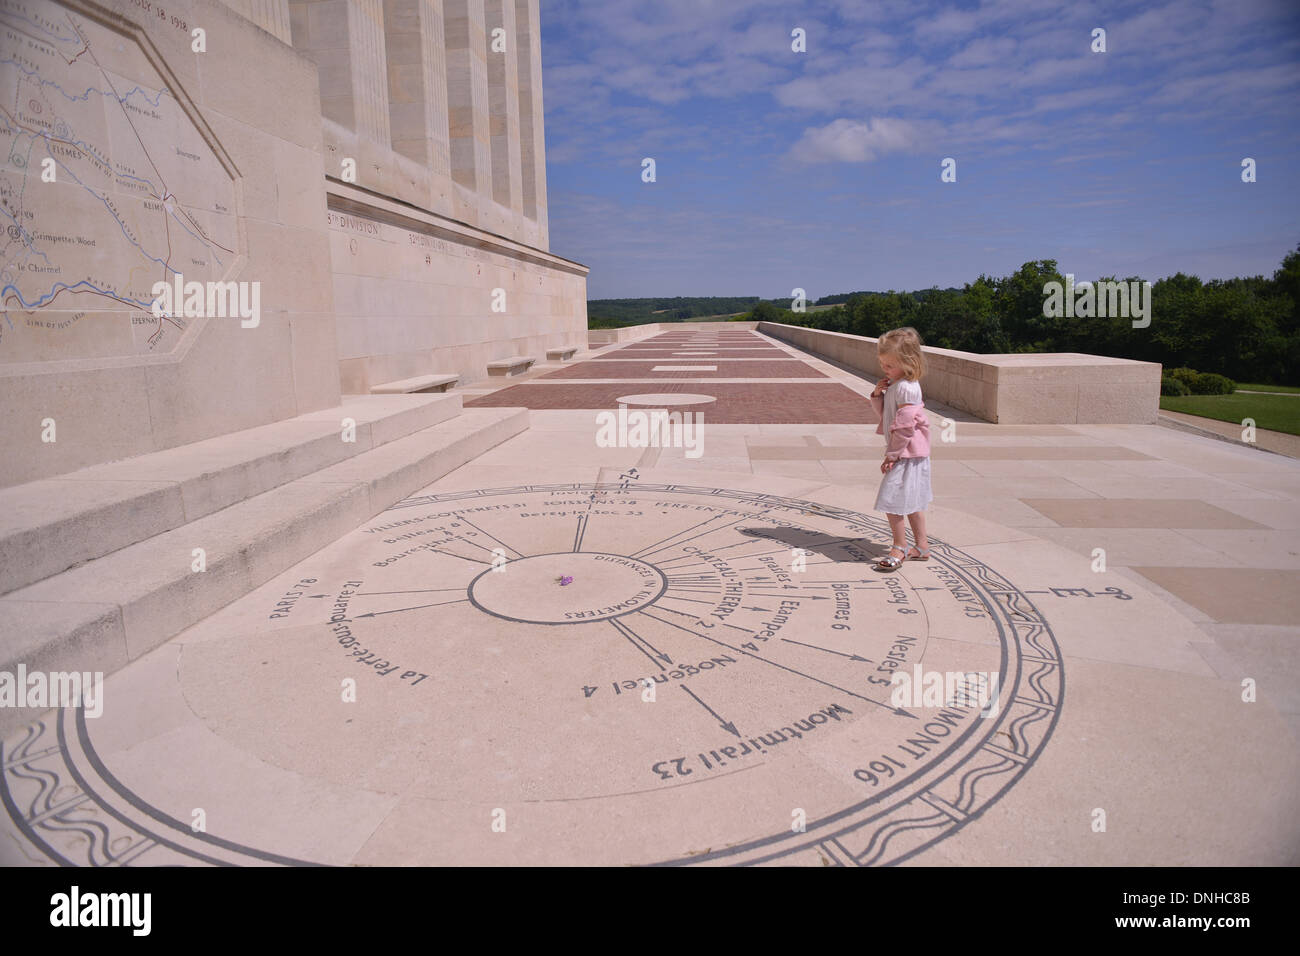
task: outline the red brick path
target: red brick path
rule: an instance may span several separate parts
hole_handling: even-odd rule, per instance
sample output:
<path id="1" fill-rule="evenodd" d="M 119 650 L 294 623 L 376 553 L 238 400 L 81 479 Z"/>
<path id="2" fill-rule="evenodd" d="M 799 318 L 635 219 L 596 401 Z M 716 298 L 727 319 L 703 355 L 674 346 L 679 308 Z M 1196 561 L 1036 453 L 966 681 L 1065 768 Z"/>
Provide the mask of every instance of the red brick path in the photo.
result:
<path id="1" fill-rule="evenodd" d="M 650 393 L 699 394 L 713 396 L 715 401 L 685 405 L 658 406 L 674 411 L 702 413 L 704 422 L 723 424 L 783 423 L 873 424 L 879 420 L 866 397 L 838 383 L 825 381 L 826 375 L 747 330 L 716 333 L 722 358 L 735 355 L 736 361 L 719 362 L 717 372 L 649 372 L 654 365 L 709 365 L 713 356 L 672 356 L 670 352 L 703 347 L 699 339 L 711 335 L 689 332 L 664 333 L 596 356 L 599 361 L 585 361 L 536 376 L 545 382 L 525 381 L 463 402 L 465 407 L 525 407 L 537 409 L 572 409 L 617 410 L 619 397 Z M 656 379 L 652 382 L 587 383 L 563 381 L 581 378 Z M 770 377 L 820 379 L 803 383 L 777 383 L 760 381 Z M 753 378 L 754 382 L 732 383 L 709 381 L 728 378 Z M 631 405 L 628 410 L 655 407 Z M 762 357 L 765 361 L 742 361 Z"/>
<path id="2" fill-rule="evenodd" d="M 618 360 L 658 358 L 669 358 L 678 360 L 689 359 L 693 357 L 673 354 L 684 350 L 680 348 L 633 348 L 629 347 L 593 356 L 589 360 Z M 700 359 L 723 358 L 754 359 L 791 359 L 790 354 L 782 350 L 767 348 L 719 348 L 709 350 L 714 354 L 695 356 Z"/>
<path id="3" fill-rule="evenodd" d="M 508 387 L 464 403 L 464 407 L 525 407 L 537 409 L 617 409 L 617 397 L 642 393 L 693 393 L 714 395 L 717 400 L 709 403 L 663 406 L 669 411 L 694 411 L 704 413 L 704 422 L 725 423 L 817 423 L 874 424 L 878 419 L 866 398 L 837 383 L 777 384 L 752 383 L 665 382 L 661 384 L 522 384 Z"/>
<path id="4" fill-rule="evenodd" d="M 705 370 L 710 363 L 707 357 L 696 359 L 681 357 L 636 361 L 581 362 L 538 376 L 543 379 L 624 378 L 638 379 L 745 378 L 826 378 L 823 373 L 798 360 L 746 361 L 733 361 L 716 363 L 716 371 Z M 660 366 L 678 367 L 699 366 L 705 367 L 688 371 L 651 371 Z"/>

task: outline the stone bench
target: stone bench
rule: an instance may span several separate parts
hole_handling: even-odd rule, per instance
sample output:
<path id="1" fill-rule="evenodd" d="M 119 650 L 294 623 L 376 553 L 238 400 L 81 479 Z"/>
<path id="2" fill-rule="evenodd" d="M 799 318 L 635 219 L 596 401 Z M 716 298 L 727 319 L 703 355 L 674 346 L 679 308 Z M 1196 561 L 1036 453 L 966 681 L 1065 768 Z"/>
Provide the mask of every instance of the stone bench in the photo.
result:
<path id="1" fill-rule="evenodd" d="M 548 349 L 546 353 L 548 360 L 563 361 L 569 360 L 577 351 L 575 347 L 565 347 L 561 348 Z"/>
<path id="2" fill-rule="evenodd" d="M 456 385 L 459 380 L 459 375 L 455 373 L 425 375 L 376 385 L 370 388 L 370 394 L 393 394 L 427 392 L 444 392 Z"/>
<path id="3" fill-rule="evenodd" d="M 496 377 L 517 375 L 527 371 L 535 361 L 535 357 L 527 356 L 515 356 L 488 363 L 487 368 L 489 375 Z"/>

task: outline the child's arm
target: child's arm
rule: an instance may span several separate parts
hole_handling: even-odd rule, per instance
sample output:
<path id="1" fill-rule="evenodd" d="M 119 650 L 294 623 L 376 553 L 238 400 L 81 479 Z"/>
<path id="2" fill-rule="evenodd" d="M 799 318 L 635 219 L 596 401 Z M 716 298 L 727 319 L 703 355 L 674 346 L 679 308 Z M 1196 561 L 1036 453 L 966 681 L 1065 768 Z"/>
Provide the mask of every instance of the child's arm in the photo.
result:
<path id="1" fill-rule="evenodd" d="M 885 458 L 888 462 L 896 462 L 909 443 L 919 424 L 918 420 L 923 413 L 923 406 L 919 404 L 907 404 L 899 406 L 889 430 L 889 440 Z"/>
<path id="2" fill-rule="evenodd" d="M 870 394 L 869 399 L 879 418 L 883 414 L 883 392 L 891 383 L 887 377 L 882 377 L 877 383 L 872 393 Z"/>

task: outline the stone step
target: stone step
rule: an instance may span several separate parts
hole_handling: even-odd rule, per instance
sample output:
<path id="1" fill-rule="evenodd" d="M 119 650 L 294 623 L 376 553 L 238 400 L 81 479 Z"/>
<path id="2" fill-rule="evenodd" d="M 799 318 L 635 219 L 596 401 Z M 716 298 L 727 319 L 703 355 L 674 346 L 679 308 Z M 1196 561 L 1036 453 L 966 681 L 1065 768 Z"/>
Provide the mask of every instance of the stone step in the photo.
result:
<path id="1" fill-rule="evenodd" d="M 390 394 L 419 393 L 435 391 L 444 392 L 453 387 L 459 382 L 459 373 L 435 373 L 375 385 L 370 388 L 370 394 Z"/>
<path id="2" fill-rule="evenodd" d="M 463 407 L 460 395 L 347 396 L 340 406 L 174 448 L 0 490 L 0 594 L 4 594 L 197 519 L 459 415 Z M 355 441 L 344 441 L 344 420 L 355 421 Z"/>
<path id="3" fill-rule="evenodd" d="M 374 449 L 0 597 L 0 670 L 15 674 L 20 663 L 29 674 L 72 671 L 112 673 L 285 570 L 401 500 L 528 427 L 528 409 L 519 408 L 468 409 L 456 418 L 384 444 Z M 0 707 L 0 737 L 40 715 L 42 708 Z M 205 550 L 206 571 L 192 570 L 194 548 Z"/>

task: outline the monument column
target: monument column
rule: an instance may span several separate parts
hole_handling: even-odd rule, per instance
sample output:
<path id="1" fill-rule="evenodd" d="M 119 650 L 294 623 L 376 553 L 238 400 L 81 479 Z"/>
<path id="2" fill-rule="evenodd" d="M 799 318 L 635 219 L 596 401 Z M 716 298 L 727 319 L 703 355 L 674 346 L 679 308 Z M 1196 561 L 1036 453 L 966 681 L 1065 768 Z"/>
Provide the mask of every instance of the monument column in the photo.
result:
<path id="1" fill-rule="evenodd" d="M 289 0 L 222 0 L 226 5 L 285 43 L 292 45 L 290 25 Z"/>
<path id="2" fill-rule="evenodd" d="M 517 54 L 523 211 L 525 216 L 536 221 L 539 231 L 538 248 L 549 250 L 542 84 L 539 0 L 508 0 L 514 3 L 516 19 Z"/>
<path id="3" fill-rule="evenodd" d="M 363 140 L 383 146 L 390 145 L 390 130 L 382 0 L 289 0 L 293 47 L 308 56 L 316 63 L 319 72 L 322 115 L 357 134 Z"/>
<path id="4" fill-rule="evenodd" d="M 492 178 L 484 0 L 444 0 L 444 20 L 447 57 L 447 83 L 451 171 L 453 180 L 467 189 L 485 198 L 491 198 Z M 462 210 L 458 204 L 458 218 L 476 224 L 480 221 L 480 205 Z"/>
<path id="5" fill-rule="evenodd" d="M 522 168 L 520 134 L 518 57 L 516 47 L 519 42 L 516 24 L 516 13 L 513 0 L 485 0 L 485 7 L 488 47 L 488 65 L 493 196 L 498 203 L 511 209 L 517 216 L 522 215 Z M 500 41 L 493 37 L 494 30 L 502 31 Z"/>
<path id="6" fill-rule="evenodd" d="M 389 111 L 393 150 L 427 167 L 440 178 L 450 177 L 451 171 L 448 129 L 448 101 L 443 0 L 383 0 L 385 48 L 388 70 Z"/>

